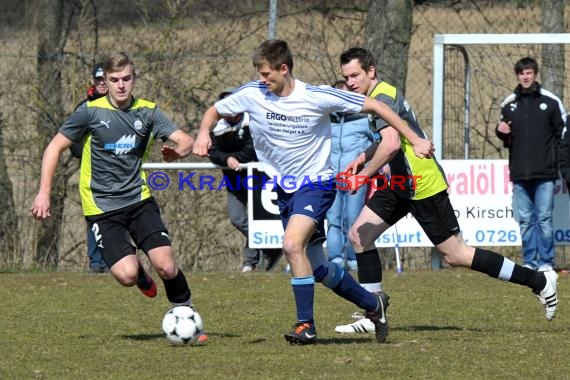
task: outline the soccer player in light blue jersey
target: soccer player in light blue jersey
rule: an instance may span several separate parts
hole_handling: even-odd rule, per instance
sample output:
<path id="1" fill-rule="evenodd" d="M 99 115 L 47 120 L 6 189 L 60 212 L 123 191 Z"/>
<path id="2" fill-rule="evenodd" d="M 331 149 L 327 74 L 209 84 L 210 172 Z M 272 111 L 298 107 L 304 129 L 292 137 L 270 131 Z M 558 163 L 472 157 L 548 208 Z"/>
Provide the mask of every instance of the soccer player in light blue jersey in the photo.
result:
<path id="1" fill-rule="evenodd" d="M 210 131 L 221 117 L 247 112 L 250 117 L 250 127 L 257 156 L 269 176 L 281 184 L 284 177 L 296 179 L 297 186 L 284 188 L 277 186 L 278 204 L 284 229 L 283 251 L 291 267 L 292 275 L 291 283 L 296 304 L 297 320 L 291 332 L 285 334 L 285 339 L 292 344 L 312 344 L 316 342 L 316 330 L 313 315 L 314 283 L 320 282 L 340 296 L 363 308 L 367 316 L 375 324 L 376 338 L 380 343 L 385 340 L 388 328 L 384 313 L 388 299 L 384 293 L 373 294 L 365 290 L 344 270 L 325 258 L 322 243 L 325 238 L 324 221 L 327 211 L 333 203 L 336 191 L 330 158 L 331 146 L 330 114 L 334 112 L 362 112 L 373 113 L 382 118 L 404 135 L 418 157 L 429 157 L 434 152 L 431 142 L 418 136 L 387 106 L 368 97 L 328 87 L 312 86 L 293 77 L 293 58 L 286 41 L 278 40 L 269 40 L 262 43 L 253 54 L 253 62 L 260 79 L 244 84 L 231 95 L 217 102 L 204 113 L 193 150 L 198 156 L 206 156 L 211 145 Z"/>

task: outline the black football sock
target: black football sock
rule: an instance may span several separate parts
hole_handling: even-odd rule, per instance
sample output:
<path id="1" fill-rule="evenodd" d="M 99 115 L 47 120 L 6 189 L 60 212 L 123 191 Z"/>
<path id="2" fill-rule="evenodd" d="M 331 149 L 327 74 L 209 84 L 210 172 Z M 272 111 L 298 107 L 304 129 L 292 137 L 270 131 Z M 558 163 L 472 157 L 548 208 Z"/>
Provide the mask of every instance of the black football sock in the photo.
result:
<path id="1" fill-rule="evenodd" d="M 137 286 L 141 289 L 146 290 L 150 289 L 152 286 L 152 282 L 149 281 L 145 270 L 143 266 L 139 263 L 138 272 Z"/>
<path id="2" fill-rule="evenodd" d="M 495 252 L 478 248 L 476 248 L 471 268 L 473 270 L 481 272 L 498 279 L 526 286 L 530 288 L 536 293 L 540 292 L 546 285 L 546 278 L 542 273 L 523 267 Z"/>
<path id="3" fill-rule="evenodd" d="M 168 280 L 163 279 L 165 290 L 167 297 L 170 302 L 175 305 L 186 305 L 190 306 L 191 292 L 186 279 L 181 269 L 179 267 L 177 275 L 173 278 Z"/>
<path id="4" fill-rule="evenodd" d="M 380 258 L 378 253 L 376 249 L 371 249 L 373 250 L 368 250 L 361 253 L 357 253 L 356 256 L 358 267 L 358 275 L 359 283 L 363 284 L 367 284 L 382 283 L 382 268 Z"/>

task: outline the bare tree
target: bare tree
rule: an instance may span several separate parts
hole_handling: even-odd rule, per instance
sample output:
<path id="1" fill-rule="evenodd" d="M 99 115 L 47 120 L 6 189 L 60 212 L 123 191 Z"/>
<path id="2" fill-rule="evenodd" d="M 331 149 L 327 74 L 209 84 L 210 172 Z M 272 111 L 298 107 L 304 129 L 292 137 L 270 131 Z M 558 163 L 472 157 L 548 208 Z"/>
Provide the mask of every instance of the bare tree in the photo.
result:
<path id="1" fill-rule="evenodd" d="M 411 37 L 412 25 L 413 4 L 412 0 L 370 0 L 365 29 L 366 37 L 366 46 L 373 54 L 376 58 L 380 77 L 401 89 L 405 89 L 407 71 L 408 51 Z"/>
<path id="2" fill-rule="evenodd" d="M 369 6 L 365 26 L 365 45 L 372 53 L 376 59 L 378 75 L 380 80 L 385 80 L 400 89 L 405 90 L 408 62 L 408 51 L 411 37 L 413 6 L 412 0 L 369 0 Z M 388 266 L 389 249 L 382 247 L 379 251 L 384 261 Z"/>
<path id="3" fill-rule="evenodd" d="M 4 153 L 4 137 L 3 132 L 5 124 L 0 113 L 0 194 L 3 194 L 0 198 L 0 255 L 3 256 L 2 262 L 13 262 L 14 258 L 15 240 L 17 237 L 17 216 L 13 196 L 12 184 L 9 176 Z"/>
<path id="4" fill-rule="evenodd" d="M 37 131 L 43 143 L 40 147 L 44 147 L 57 131 L 63 120 L 62 87 L 63 46 L 62 41 L 63 36 L 64 0 L 44 0 L 39 2 L 37 62 L 38 82 L 38 95 L 41 106 L 38 110 Z M 51 209 L 51 217 L 41 224 L 35 258 L 35 262 L 42 267 L 57 267 L 59 256 L 58 246 L 63 215 L 64 202 L 66 191 L 64 173 L 61 169 L 55 172 L 52 186 Z"/>
<path id="5" fill-rule="evenodd" d="M 90 66 L 107 53 L 118 49 L 130 51 L 137 63 L 137 83 L 136 94 L 157 102 L 179 126 L 194 134 L 203 110 L 214 101 L 218 90 L 257 78 L 250 59 L 253 48 L 267 37 L 267 3 L 257 1 L 167 0 L 60 0 L 27 0 L 9 8 L 27 16 L 12 17 L 12 29 L 4 40 L 0 72 L 10 90 L 0 94 L 0 108 L 11 110 L 3 115 L 4 148 L 14 193 L 13 198 L 18 210 L 26 209 L 37 184 L 38 152 L 61 124 L 61 108 L 52 105 L 63 103 L 63 114 L 68 114 L 83 97 L 88 84 Z M 414 1 L 414 25 L 407 24 L 411 18 L 410 0 L 327 0 L 279 1 L 277 36 L 291 42 L 296 62 L 295 75 L 310 83 L 331 83 L 339 77 L 338 55 L 347 48 L 358 45 L 371 48 L 378 59 L 382 78 L 404 89 L 424 128 L 429 132 L 431 115 L 432 34 L 448 32 L 467 33 L 484 29 L 497 34 L 540 30 L 539 4 L 535 2 L 448 0 Z M 229 223 L 225 208 L 225 198 L 220 191 L 179 191 L 173 188 L 169 191 L 153 192 L 161 204 L 166 222 L 175 238 L 174 245 L 181 264 L 192 268 L 209 270 L 239 266 L 242 238 Z M 59 269 L 80 268 L 85 262 L 85 232 L 75 174 L 67 184 L 68 193 L 62 227 L 49 229 L 35 222 L 21 210 L 18 215 L 19 245 L 22 266 L 34 264 L 38 237 L 42 235 L 38 263 L 57 263 Z M 57 198 L 65 195 L 62 182 L 72 171 L 65 158 L 57 170 L 66 174 L 58 178 L 54 191 L 53 217 L 58 217 L 63 207 Z M 481 68 L 484 75 L 496 71 L 501 72 L 512 57 L 488 56 Z M 475 126 L 485 128 L 493 122 L 496 109 L 480 106 L 485 117 Z M 29 59 L 29 47 L 40 41 L 51 50 Z M 505 80 L 493 86 L 492 94 L 510 90 L 512 77 L 507 74 Z M 487 139 L 480 138 L 480 157 L 492 157 Z M 61 66 L 61 72 L 38 69 L 40 56 L 43 64 L 57 68 L 57 61 Z M 161 161 L 158 143 L 148 161 Z M 35 26 L 42 21 L 40 38 L 26 28 Z M 42 140 L 38 139 L 35 124 L 39 112 L 38 130 L 42 131 Z M 41 83 L 41 93 L 36 100 L 35 83 Z M 51 89 L 47 89 L 50 79 L 59 83 Z M 413 38 L 408 57 L 408 43 L 412 30 Z M 0 17 L 4 21 L 10 16 L 7 10 Z M 202 174 L 219 176 L 219 170 Z M 49 251 L 47 247 L 59 247 L 59 252 Z M 479 94 L 483 105 L 487 97 Z M 46 72 L 37 81 L 40 70 Z M 38 151 L 29 150 L 29 146 L 38 147 Z M 550 13 L 556 8 L 547 4 Z M 50 57 L 51 51 L 61 56 Z M 487 136 L 487 128 L 480 135 Z"/>
<path id="6" fill-rule="evenodd" d="M 542 60 L 541 77 L 543 86 L 556 94 L 563 100 L 564 88 L 564 70 L 565 66 L 564 51 L 564 45 L 560 44 L 544 44 L 542 51 Z M 565 33 L 564 9 L 565 5 L 565 0 L 545 0 L 542 5 L 542 28 L 544 33 Z"/>

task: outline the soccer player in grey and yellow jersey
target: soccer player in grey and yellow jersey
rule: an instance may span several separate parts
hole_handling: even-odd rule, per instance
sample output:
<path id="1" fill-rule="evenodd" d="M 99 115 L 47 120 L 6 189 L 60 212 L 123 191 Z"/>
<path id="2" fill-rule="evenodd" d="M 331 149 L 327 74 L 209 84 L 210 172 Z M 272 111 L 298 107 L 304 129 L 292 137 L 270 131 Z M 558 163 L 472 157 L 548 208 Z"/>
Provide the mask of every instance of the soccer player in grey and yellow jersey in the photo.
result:
<path id="1" fill-rule="evenodd" d="M 495 252 L 468 246 L 460 234 L 460 228 L 448 197 L 445 173 L 435 158 L 417 159 L 410 150 L 409 142 L 385 121 L 378 119 L 376 125 L 382 139 L 359 156 L 346 170 L 354 174 L 371 177 L 375 176 L 380 168 L 389 162 L 392 179 L 390 186 L 380 185 L 366 204 L 349 232 L 349 238 L 357 255 L 359 281 L 364 288 L 374 293 L 381 291 L 382 270 L 379 257 L 374 242 L 385 231 L 409 212 L 414 216 L 432 242 L 450 265 L 461 266 L 484 273 L 492 277 L 526 286 L 532 289 L 544 306 L 546 318 L 550 320 L 554 318 L 557 305 L 557 295 L 556 290 L 557 276 L 554 271 L 541 273 L 523 267 Z M 417 135 L 425 136 L 418 123 L 410 106 L 397 88 L 377 78 L 375 59 L 369 51 L 361 48 L 351 48 L 340 55 L 341 70 L 350 90 L 372 97 L 390 106 L 408 125 Z M 366 321 L 362 318 L 355 323 L 337 327 L 336 332 L 368 332 Z M 353 191 L 363 182 L 351 180 Z M 396 176 L 398 180 L 397 185 L 393 181 Z M 368 166 L 361 167 L 368 160 Z"/>
<path id="2" fill-rule="evenodd" d="M 142 166 L 144 160 L 154 139 L 169 140 L 175 146 L 163 145 L 162 150 L 163 159 L 168 162 L 187 156 L 192 150 L 194 139 L 176 127 L 153 102 L 132 96 L 136 78 L 135 66 L 130 56 L 124 52 L 110 54 L 102 63 L 109 92 L 107 96 L 84 103 L 72 114 L 46 148 L 42 162 L 40 188 L 31 208 L 33 216 L 37 219 L 44 219 L 50 216 L 50 193 L 52 180 L 61 153 L 75 142 L 85 141 L 82 155 L 79 185 L 83 212 L 101 250 L 103 258 L 111 273 L 122 286 L 136 286 L 148 297 L 155 297 L 157 293 L 156 284 L 143 268 L 136 255 L 136 248 L 143 250 L 163 282 L 168 299 L 174 305 L 191 305 L 191 292 L 185 277 L 173 258 L 169 236 L 160 215 L 159 207 L 151 195 Z M 131 239 L 137 246 L 132 246 Z"/>

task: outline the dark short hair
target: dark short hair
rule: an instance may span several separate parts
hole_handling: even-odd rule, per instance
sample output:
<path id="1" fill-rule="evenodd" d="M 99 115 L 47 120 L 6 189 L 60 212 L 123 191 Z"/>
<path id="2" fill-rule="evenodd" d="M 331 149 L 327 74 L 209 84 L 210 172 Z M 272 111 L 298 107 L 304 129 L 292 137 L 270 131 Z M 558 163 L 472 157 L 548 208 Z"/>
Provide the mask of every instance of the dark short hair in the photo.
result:
<path id="1" fill-rule="evenodd" d="M 293 69 L 293 58 L 287 42 L 283 40 L 266 40 L 255 50 L 252 59 L 253 64 L 255 68 L 258 68 L 265 63 L 267 63 L 271 69 L 276 70 L 280 68 L 283 63 L 288 66 L 290 72 L 292 73 Z"/>
<path id="2" fill-rule="evenodd" d="M 538 73 L 539 69 L 537 61 L 533 58 L 529 57 L 523 57 L 517 61 L 514 67 L 514 70 L 516 74 L 520 74 L 523 70 L 529 69 L 533 69 L 534 73 Z"/>
<path id="3" fill-rule="evenodd" d="M 372 66 L 376 69 L 376 61 L 372 53 L 368 50 L 363 48 L 358 47 L 354 47 L 347 50 L 340 55 L 340 66 L 347 64 L 354 59 L 358 60 L 362 68 L 366 71 Z"/>

